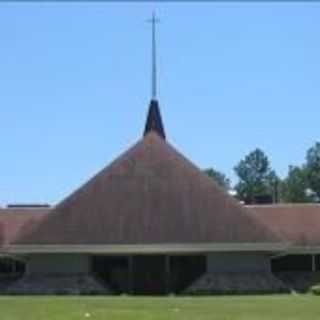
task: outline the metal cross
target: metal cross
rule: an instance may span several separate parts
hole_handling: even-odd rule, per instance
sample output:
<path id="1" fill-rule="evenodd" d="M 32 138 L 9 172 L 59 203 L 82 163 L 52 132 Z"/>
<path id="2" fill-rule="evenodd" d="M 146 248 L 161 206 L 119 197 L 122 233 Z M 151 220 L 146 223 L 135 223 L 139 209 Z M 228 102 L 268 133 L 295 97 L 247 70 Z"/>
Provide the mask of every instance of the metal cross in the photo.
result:
<path id="1" fill-rule="evenodd" d="M 157 96 L 157 77 L 156 58 L 156 22 L 157 24 L 160 20 L 158 18 L 157 19 L 155 14 L 153 11 L 152 18 L 148 20 L 152 25 L 152 80 L 151 95 L 153 100 L 156 100 Z"/>

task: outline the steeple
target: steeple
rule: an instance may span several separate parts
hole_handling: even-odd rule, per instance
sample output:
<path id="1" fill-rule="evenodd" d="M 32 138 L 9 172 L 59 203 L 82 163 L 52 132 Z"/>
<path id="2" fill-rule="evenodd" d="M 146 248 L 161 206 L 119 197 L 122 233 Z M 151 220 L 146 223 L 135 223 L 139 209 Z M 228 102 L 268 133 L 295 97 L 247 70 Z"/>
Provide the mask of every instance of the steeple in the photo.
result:
<path id="1" fill-rule="evenodd" d="M 158 101 L 153 99 L 151 99 L 149 106 L 149 112 L 148 112 L 146 124 L 144 132 L 144 136 L 150 132 L 150 131 L 154 131 L 155 132 L 164 139 L 166 138 L 164 128 L 162 121 L 159 105 Z"/>
<path id="2" fill-rule="evenodd" d="M 157 83 L 156 48 L 156 23 L 160 22 L 156 17 L 154 12 L 152 17 L 149 21 L 152 25 L 152 61 L 151 84 L 151 100 L 149 106 L 149 110 L 148 114 L 145 128 L 144 132 L 144 136 L 151 131 L 155 132 L 164 139 L 166 138 L 161 116 L 159 105 L 157 98 Z"/>

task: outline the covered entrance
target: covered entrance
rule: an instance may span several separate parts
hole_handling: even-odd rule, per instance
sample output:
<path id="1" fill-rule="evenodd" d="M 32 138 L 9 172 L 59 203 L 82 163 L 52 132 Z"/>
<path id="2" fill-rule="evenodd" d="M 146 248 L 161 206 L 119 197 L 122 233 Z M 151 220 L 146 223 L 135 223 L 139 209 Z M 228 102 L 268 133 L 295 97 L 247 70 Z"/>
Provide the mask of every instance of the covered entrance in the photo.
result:
<path id="1" fill-rule="evenodd" d="M 133 294 L 153 294 L 157 295 L 166 294 L 169 290 L 168 283 L 169 285 L 169 268 L 166 267 L 166 260 L 169 258 L 166 256 L 132 256 L 132 266 Z"/>
<path id="2" fill-rule="evenodd" d="M 119 294 L 124 293 L 140 295 L 162 295 L 172 293 L 180 293 L 189 285 L 206 271 L 206 255 L 200 255 L 186 256 L 176 255 L 172 256 L 166 255 L 133 255 L 129 256 L 94 256 L 92 260 L 92 271 L 110 287 L 114 292 Z"/>

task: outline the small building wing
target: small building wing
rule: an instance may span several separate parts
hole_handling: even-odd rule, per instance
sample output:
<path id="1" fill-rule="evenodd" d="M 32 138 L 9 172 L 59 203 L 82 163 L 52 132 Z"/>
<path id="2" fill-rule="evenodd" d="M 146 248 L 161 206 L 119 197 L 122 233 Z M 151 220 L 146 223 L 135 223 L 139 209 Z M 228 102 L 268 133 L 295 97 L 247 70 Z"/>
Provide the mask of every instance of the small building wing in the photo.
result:
<path id="1" fill-rule="evenodd" d="M 247 208 L 255 218 L 259 219 L 263 223 L 286 239 L 287 241 L 296 246 L 320 246 L 320 204 L 277 204 L 273 205 L 265 205 L 247 206 Z"/>
<path id="2" fill-rule="evenodd" d="M 25 232 L 30 232 L 34 228 L 36 224 L 46 216 L 50 210 L 49 208 L 21 208 L 8 208 L 0 209 L 0 247 L 5 246 L 13 242 L 19 236 Z"/>

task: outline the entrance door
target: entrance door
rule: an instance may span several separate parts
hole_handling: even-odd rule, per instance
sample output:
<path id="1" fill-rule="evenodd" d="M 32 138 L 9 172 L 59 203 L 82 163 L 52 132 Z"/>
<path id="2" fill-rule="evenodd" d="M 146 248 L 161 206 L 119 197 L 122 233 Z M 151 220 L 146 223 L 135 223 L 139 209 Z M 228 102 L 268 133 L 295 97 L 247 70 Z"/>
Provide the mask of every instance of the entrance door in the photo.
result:
<path id="1" fill-rule="evenodd" d="M 133 273 L 134 277 L 133 281 L 134 291 L 135 294 L 151 294 L 158 295 L 166 293 L 166 277 L 165 256 L 133 256 Z"/>
<path id="2" fill-rule="evenodd" d="M 206 257 L 202 255 L 196 255 L 192 256 L 170 256 L 170 277 L 171 291 L 176 293 L 180 293 L 190 285 L 194 281 L 202 275 L 206 270 Z"/>
<path id="3" fill-rule="evenodd" d="M 128 293 L 130 289 L 129 280 L 129 268 L 128 257 L 122 256 L 94 256 L 92 260 L 92 269 L 93 273 L 97 274 L 101 280 L 105 281 L 106 285 L 110 287 L 112 291 L 118 294 L 123 293 Z"/>

